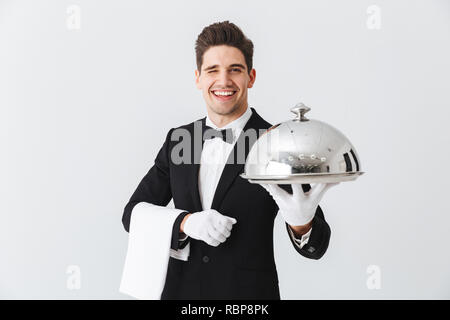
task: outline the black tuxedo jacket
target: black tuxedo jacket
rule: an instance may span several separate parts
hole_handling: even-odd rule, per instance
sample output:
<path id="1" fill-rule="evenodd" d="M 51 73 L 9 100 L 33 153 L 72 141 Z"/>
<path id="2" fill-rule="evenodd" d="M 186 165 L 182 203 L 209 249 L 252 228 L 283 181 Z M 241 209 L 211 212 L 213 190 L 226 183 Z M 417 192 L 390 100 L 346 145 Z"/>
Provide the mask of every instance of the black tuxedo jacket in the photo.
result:
<path id="1" fill-rule="evenodd" d="M 217 247 L 212 247 L 202 241 L 188 238 L 190 242 L 190 255 L 187 262 L 170 257 L 165 285 L 161 299 L 280 299 L 277 273 L 273 254 L 273 234 L 274 220 L 278 211 L 278 206 L 268 192 L 258 184 L 252 184 L 239 176 L 244 171 L 244 164 L 234 162 L 225 165 L 213 198 L 212 209 L 237 220 L 228 239 Z M 203 210 L 200 200 L 198 185 L 198 175 L 201 151 L 195 154 L 192 142 L 191 163 L 174 164 L 170 157 L 173 147 L 181 141 L 172 141 L 172 128 L 168 133 L 165 141 L 156 158 L 153 166 L 144 177 L 131 197 L 124 210 L 122 221 L 126 231 L 129 231 L 130 220 L 133 207 L 141 201 L 165 207 L 173 197 L 175 207 L 192 213 Z M 288 232 L 289 236 L 296 251 L 306 258 L 319 259 L 327 250 L 331 231 L 319 206 L 313 220 L 312 231 L 308 243 L 301 249 L 295 244 L 292 235 Z M 244 128 L 244 132 L 249 129 L 267 129 L 272 126 L 257 114 L 253 107 L 252 114 Z M 183 213 L 174 225 L 171 248 L 178 249 L 179 226 Z M 189 131 L 194 138 L 194 122 L 180 127 Z M 247 140 L 246 156 L 253 142 Z M 237 142 L 230 157 L 236 157 Z M 308 191 L 311 185 L 303 184 L 303 190 Z M 206 118 L 198 120 L 204 128 Z M 284 185 L 285 190 L 292 192 L 290 185 Z M 245 139 L 242 133 L 238 139 Z"/>

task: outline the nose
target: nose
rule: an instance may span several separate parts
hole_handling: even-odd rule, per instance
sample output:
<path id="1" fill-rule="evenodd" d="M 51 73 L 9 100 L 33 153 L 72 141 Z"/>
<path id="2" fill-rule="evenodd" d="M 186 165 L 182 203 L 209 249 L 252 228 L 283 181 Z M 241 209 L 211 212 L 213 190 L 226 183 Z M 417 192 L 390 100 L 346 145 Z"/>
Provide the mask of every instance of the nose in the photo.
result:
<path id="1" fill-rule="evenodd" d="M 221 86 L 226 87 L 232 86 L 232 81 L 229 73 L 226 70 L 219 72 L 218 77 L 216 83 L 216 84 Z"/>

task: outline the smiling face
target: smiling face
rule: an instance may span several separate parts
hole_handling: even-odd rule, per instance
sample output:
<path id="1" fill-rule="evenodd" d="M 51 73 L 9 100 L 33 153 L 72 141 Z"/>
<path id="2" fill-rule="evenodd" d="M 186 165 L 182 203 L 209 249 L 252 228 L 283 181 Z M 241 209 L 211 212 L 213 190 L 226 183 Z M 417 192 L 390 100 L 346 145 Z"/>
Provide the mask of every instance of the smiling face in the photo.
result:
<path id="1" fill-rule="evenodd" d="M 195 72 L 197 88 L 202 91 L 208 110 L 208 114 L 213 121 L 223 125 L 239 117 L 247 108 L 248 89 L 253 86 L 255 79 L 255 71 L 253 68 L 249 74 L 244 56 L 240 50 L 234 47 L 223 45 L 211 47 L 205 51 L 200 73 L 197 69 Z"/>

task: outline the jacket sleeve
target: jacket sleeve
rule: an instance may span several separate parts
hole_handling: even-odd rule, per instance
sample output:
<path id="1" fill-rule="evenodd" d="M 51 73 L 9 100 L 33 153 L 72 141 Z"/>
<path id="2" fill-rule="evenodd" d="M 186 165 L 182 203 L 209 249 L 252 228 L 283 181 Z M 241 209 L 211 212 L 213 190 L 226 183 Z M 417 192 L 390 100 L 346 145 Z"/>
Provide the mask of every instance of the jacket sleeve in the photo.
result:
<path id="1" fill-rule="evenodd" d="M 123 225 L 126 231 L 129 232 L 132 211 L 135 205 L 141 202 L 145 202 L 160 206 L 166 206 L 172 198 L 172 193 L 170 185 L 169 154 L 169 147 L 170 139 L 173 129 L 170 129 L 164 142 L 155 159 L 154 164 L 140 182 L 124 209 L 122 220 Z M 186 212 L 182 212 L 174 225 L 174 230 L 172 233 L 171 247 L 176 250 L 179 244 L 179 235 L 178 228 L 175 233 L 176 225 L 179 228 L 180 223 Z"/>
<path id="2" fill-rule="evenodd" d="M 330 227 L 326 221 L 322 210 L 320 206 L 318 206 L 313 221 L 312 226 L 312 230 L 308 241 L 302 248 L 296 243 L 292 232 L 289 232 L 289 225 L 285 222 L 289 238 L 295 249 L 299 253 L 303 256 L 310 259 L 320 259 L 325 253 L 328 247 L 331 235 L 331 231 Z M 290 185 L 281 185 L 279 186 L 287 191 L 287 192 L 292 193 L 292 189 Z M 312 187 L 308 184 L 302 184 L 303 191 L 308 192 Z"/>

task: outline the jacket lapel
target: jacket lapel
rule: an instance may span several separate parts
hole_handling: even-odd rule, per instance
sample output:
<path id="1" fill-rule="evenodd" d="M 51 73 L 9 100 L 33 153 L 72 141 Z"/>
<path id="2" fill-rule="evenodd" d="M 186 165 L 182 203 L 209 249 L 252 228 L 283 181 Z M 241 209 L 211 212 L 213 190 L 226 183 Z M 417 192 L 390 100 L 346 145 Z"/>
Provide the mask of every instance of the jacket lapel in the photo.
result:
<path id="1" fill-rule="evenodd" d="M 246 159 L 250 149 L 255 141 L 251 141 L 247 139 L 244 150 L 245 156 L 240 158 L 237 153 L 237 147 L 239 144 L 243 145 L 245 137 L 244 132 L 250 129 L 255 129 L 258 137 L 259 137 L 259 130 L 262 126 L 260 117 L 252 107 L 252 114 L 243 129 L 225 165 L 217 186 L 213 199 L 211 207 L 213 209 L 218 210 L 229 188 L 238 174 L 243 173 L 245 164 L 241 159 Z M 197 193 L 198 191 L 198 183 L 197 185 Z"/>
<path id="2" fill-rule="evenodd" d="M 191 141 L 191 161 L 192 159 L 191 165 L 188 165 L 189 171 L 189 180 L 187 181 L 192 181 L 191 190 L 191 195 L 193 200 L 195 213 L 203 210 L 202 205 L 200 200 L 198 179 L 200 164 L 201 157 L 201 153 L 203 146 L 203 130 L 205 126 L 206 122 L 206 116 L 200 120 L 197 120 L 194 124 L 193 131 L 191 132 L 191 136 L 194 139 L 199 139 L 202 141 Z M 195 148 L 195 145 L 199 147 L 197 151 Z"/>

